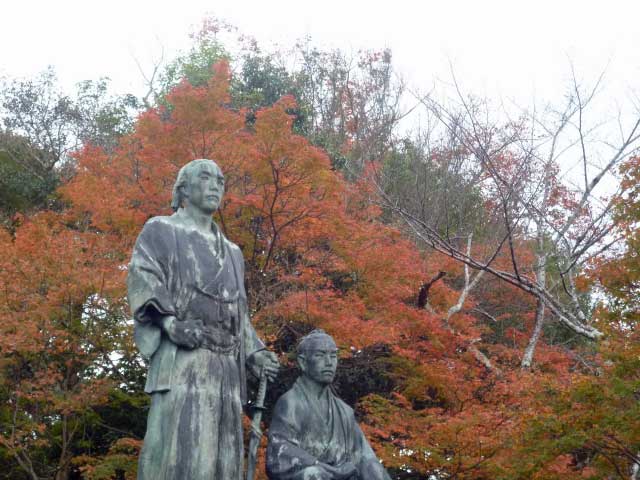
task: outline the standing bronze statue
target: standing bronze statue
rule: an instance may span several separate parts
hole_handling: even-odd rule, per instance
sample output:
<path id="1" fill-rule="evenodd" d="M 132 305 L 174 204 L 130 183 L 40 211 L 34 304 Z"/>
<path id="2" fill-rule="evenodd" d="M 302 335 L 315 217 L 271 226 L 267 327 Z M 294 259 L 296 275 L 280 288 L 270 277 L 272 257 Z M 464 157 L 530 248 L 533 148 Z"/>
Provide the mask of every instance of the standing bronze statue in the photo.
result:
<path id="1" fill-rule="evenodd" d="M 355 419 L 353 410 L 341 400 L 335 396 L 329 387 L 333 381 L 337 367 L 337 348 L 333 338 L 321 330 L 315 330 L 301 340 L 297 350 L 298 365 L 302 373 L 293 386 L 277 401 L 269 430 L 269 442 L 267 450 L 267 472 L 270 480 L 391 480 L 371 448 Z"/>
<path id="2" fill-rule="evenodd" d="M 146 433 L 139 461 L 138 480 L 241 480 L 243 468 L 242 404 L 246 401 L 246 367 L 258 375 L 263 371 L 271 381 L 277 374 L 279 366 L 276 355 L 266 350 L 250 322 L 244 285 L 244 262 L 241 250 L 224 236 L 212 219 L 221 202 L 224 191 L 224 177 L 218 165 L 209 159 L 193 160 L 180 170 L 173 192 L 173 215 L 152 218 L 145 225 L 134 248 L 128 276 L 128 292 L 135 323 L 135 342 L 142 354 L 151 359 L 145 391 L 152 395 Z"/>

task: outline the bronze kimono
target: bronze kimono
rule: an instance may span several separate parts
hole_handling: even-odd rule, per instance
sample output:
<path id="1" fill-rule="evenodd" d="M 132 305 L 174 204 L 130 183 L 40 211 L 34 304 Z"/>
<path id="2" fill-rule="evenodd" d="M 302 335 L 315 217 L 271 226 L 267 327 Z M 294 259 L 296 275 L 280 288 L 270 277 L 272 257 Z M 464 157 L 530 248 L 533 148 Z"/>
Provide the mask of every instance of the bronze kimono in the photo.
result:
<path id="1" fill-rule="evenodd" d="M 203 479 L 240 480 L 242 475 L 243 440 L 242 435 L 242 403 L 246 401 L 245 361 L 252 354 L 265 348 L 249 321 L 244 283 L 244 262 L 240 249 L 224 237 L 213 221 L 211 235 L 203 235 L 185 220 L 184 211 L 180 210 L 171 216 L 151 218 L 144 227 L 135 246 L 128 272 L 129 301 L 134 317 L 136 346 L 151 360 L 145 389 L 152 397 L 146 434 L 139 462 L 138 478 L 144 480 Z M 201 346 L 192 350 L 179 347 L 168 339 L 157 323 L 160 318 L 171 314 L 179 321 L 195 321 L 202 325 L 204 340 Z"/>

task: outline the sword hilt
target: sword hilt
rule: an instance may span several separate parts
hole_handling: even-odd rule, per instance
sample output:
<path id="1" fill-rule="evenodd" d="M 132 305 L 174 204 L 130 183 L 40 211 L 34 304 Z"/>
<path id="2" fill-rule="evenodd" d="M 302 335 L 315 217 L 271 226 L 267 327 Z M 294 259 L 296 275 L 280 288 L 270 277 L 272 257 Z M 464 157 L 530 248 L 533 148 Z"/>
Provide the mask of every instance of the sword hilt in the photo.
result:
<path id="1" fill-rule="evenodd" d="M 262 365 L 260 373 L 260 381 L 256 399 L 256 404 L 252 407 L 255 409 L 264 409 L 264 400 L 266 395 L 267 379 L 265 369 Z"/>

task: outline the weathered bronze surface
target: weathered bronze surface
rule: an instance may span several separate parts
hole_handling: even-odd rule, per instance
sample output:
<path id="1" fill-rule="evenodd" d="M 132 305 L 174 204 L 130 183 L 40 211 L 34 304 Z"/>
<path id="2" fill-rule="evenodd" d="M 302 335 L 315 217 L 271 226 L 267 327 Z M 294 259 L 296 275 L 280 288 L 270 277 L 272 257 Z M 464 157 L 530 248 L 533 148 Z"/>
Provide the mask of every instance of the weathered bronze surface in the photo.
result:
<path id="1" fill-rule="evenodd" d="M 201 159 L 192 161 L 180 170 L 173 192 L 174 215 L 151 218 L 145 225 L 135 245 L 128 273 L 128 292 L 135 323 L 135 340 L 140 352 L 151 360 L 145 389 L 152 397 L 144 443 L 139 462 L 138 478 L 142 480 L 241 480 L 243 468 L 242 404 L 246 401 L 246 368 L 259 373 L 262 368 L 271 380 L 278 372 L 277 356 L 266 351 L 250 322 L 244 285 L 244 262 L 241 250 L 224 236 L 211 217 L 220 204 L 224 191 L 224 176 L 214 161 Z"/>
<path id="2" fill-rule="evenodd" d="M 270 480 L 391 480 L 371 448 L 355 419 L 353 410 L 333 393 L 330 387 L 335 375 L 338 362 L 336 345 L 332 337 L 321 330 L 315 330 L 300 341 L 298 348 L 297 362 L 302 374 L 291 389 L 283 395 L 276 404 L 269 432 L 269 442 L 267 452 L 267 472 Z"/>

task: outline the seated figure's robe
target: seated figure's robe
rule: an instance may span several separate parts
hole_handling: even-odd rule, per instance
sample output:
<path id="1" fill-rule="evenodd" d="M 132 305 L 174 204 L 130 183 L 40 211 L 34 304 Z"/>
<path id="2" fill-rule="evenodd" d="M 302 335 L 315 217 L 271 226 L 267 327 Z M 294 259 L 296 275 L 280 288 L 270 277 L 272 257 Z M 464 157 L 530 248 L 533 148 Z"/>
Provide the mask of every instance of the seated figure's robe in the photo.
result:
<path id="1" fill-rule="evenodd" d="M 335 467 L 351 461 L 359 472 L 351 479 L 368 480 L 391 480 L 374 453 L 356 421 L 353 410 L 327 388 L 324 393 L 327 397 L 329 409 L 323 411 L 323 404 L 306 387 L 302 380 L 298 379 L 292 388 L 277 401 L 269 430 L 269 440 L 267 450 L 267 472 L 270 480 L 305 480 L 318 461 Z"/>
<path id="2" fill-rule="evenodd" d="M 248 356 L 264 348 L 249 320 L 243 280 L 244 266 L 241 250 L 224 237 L 213 223 L 211 235 L 202 235 L 180 211 L 169 217 L 154 217 L 146 223 L 137 241 L 128 272 L 129 301 L 135 320 L 135 341 L 142 354 L 151 359 L 145 389 L 152 397 L 143 447 L 139 461 L 138 480 L 240 480 L 242 476 L 243 443 L 242 430 L 242 403 L 245 399 L 245 361 Z M 158 325 L 158 320 L 165 315 L 174 315 L 178 321 L 196 321 L 202 324 L 207 340 L 203 346 L 192 350 L 179 347 L 168 338 Z"/>

